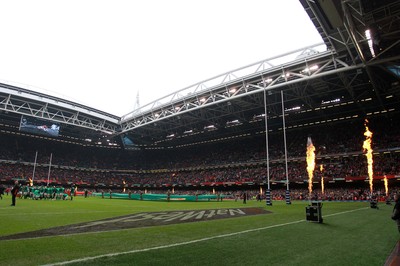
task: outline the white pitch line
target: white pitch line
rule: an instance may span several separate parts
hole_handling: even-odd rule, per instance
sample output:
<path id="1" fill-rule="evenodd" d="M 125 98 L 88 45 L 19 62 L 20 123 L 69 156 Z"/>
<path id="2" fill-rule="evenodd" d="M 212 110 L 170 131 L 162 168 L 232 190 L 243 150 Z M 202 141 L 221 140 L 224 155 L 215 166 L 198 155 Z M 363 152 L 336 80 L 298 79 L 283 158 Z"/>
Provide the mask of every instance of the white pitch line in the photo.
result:
<path id="1" fill-rule="evenodd" d="M 371 207 L 365 207 L 357 209 L 353 210 L 345 211 L 337 213 L 326 215 L 323 216 L 328 217 L 344 214 L 347 213 L 350 213 L 356 211 L 365 209 L 369 209 Z"/>
<path id="2" fill-rule="evenodd" d="M 101 258 L 118 256 L 123 255 L 143 252 L 156 250 L 186 245 L 205 241 L 232 236 L 249 233 L 257 231 L 269 229 L 279 227 L 305 222 L 307 220 L 298 220 L 296 221 L 268 226 L 259 228 L 251 229 L 246 230 L 232 233 L 219 235 L 210 237 L 204 238 L 183 242 L 153 247 L 135 250 L 126 251 L 124 252 L 110 253 L 101 255 L 66 261 L 42 265 L 44 266 L 48 266 L 65 265 L 74 263 L 78 263 Z M 324 216 L 327 217 L 334 216 L 366 209 L 368 209 L 368 207 L 361 208 L 327 215 Z"/>

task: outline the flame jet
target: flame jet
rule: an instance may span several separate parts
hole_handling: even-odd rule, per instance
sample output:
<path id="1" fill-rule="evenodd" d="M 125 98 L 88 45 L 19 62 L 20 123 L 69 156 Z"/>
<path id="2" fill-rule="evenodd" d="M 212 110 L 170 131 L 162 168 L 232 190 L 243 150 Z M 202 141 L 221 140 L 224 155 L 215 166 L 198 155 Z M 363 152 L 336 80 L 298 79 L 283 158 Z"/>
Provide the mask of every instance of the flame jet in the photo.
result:
<path id="1" fill-rule="evenodd" d="M 365 120 L 365 130 L 364 135 L 366 138 L 363 143 L 363 148 L 365 153 L 366 158 L 367 156 L 368 172 L 369 179 L 370 191 L 372 195 L 373 189 L 373 151 L 371 147 L 372 141 L 372 136 L 373 134 L 369 129 L 367 125 L 368 124 L 368 120 Z"/>
<path id="2" fill-rule="evenodd" d="M 324 178 L 323 173 L 322 175 L 324 169 L 322 164 L 320 165 L 321 179 L 321 186 L 322 194 L 324 194 Z"/>
<path id="3" fill-rule="evenodd" d="M 388 180 L 385 174 L 384 179 L 384 183 L 386 196 L 388 196 Z"/>
<path id="4" fill-rule="evenodd" d="M 311 198 L 312 188 L 313 174 L 315 167 L 315 148 L 312 142 L 311 137 L 308 137 L 307 142 L 307 150 L 306 154 L 307 154 L 306 158 L 307 164 L 307 170 L 309 179 L 308 180 L 308 187 L 310 196 L 310 200 Z"/>

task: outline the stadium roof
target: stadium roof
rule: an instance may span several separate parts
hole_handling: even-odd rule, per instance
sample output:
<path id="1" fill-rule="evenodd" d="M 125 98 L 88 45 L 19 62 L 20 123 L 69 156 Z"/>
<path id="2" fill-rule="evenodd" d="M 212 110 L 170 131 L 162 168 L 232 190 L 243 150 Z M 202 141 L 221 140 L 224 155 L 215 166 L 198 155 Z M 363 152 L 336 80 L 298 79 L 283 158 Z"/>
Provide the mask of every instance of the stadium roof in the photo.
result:
<path id="1" fill-rule="evenodd" d="M 400 3 L 396 1 L 363 1 L 359 0 L 339 1 L 323 1 L 299 0 L 325 42 L 324 43 L 302 48 L 277 57 L 271 58 L 222 74 L 166 96 L 121 117 L 117 117 L 95 109 L 72 102 L 7 84 L 0 84 L 0 116 L 3 128 L 7 128 L 10 132 L 18 128 L 21 115 L 25 115 L 58 122 L 64 125 L 60 135 L 65 139 L 72 139 L 77 142 L 89 140 L 100 145 L 121 145 L 120 136 L 126 136 L 141 148 L 153 149 L 183 146 L 256 134 L 265 133 L 264 114 L 267 109 L 269 130 L 278 131 L 282 129 L 282 107 L 284 110 L 287 129 L 304 127 L 345 120 L 398 112 L 400 95 L 399 79 L 400 75 Z"/>

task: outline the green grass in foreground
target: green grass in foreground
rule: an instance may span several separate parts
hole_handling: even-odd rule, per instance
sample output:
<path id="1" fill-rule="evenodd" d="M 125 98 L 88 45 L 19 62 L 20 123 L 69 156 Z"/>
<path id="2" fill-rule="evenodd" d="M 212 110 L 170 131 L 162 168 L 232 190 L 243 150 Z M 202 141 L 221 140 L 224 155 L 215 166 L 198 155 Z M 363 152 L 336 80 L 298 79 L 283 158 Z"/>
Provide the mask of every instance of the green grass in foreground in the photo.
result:
<path id="1" fill-rule="evenodd" d="M 10 207 L 11 197 L 7 197 L 0 202 L 0 236 L 113 217 L 140 212 L 221 208 L 262 207 L 273 212 L 270 214 L 210 221 L 123 230 L 99 233 L 93 233 L 19 240 L 0 241 L 0 265 L 39 265 L 113 253 L 126 252 L 208 238 L 211 239 L 188 244 L 103 258 L 76 263 L 71 265 L 301 265 L 383 265 L 399 238 L 395 223 L 389 218 L 393 207 L 381 203 L 378 210 L 369 208 L 369 203 L 324 203 L 322 210 L 324 220 L 322 224 L 300 221 L 305 219 L 305 207 L 308 202 L 295 202 L 289 206 L 282 202 L 274 202 L 274 206 L 266 207 L 265 203 L 250 201 L 245 205 L 238 201 L 210 202 L 152 202 L 90 198 L 86 199 L 78 197 L 71 201 L 45 201 L 17 200 L 17 207 Z M 234 235 L 216 238 L 221 235 L 234 233 L 258 228 L 262 229 Z"/>

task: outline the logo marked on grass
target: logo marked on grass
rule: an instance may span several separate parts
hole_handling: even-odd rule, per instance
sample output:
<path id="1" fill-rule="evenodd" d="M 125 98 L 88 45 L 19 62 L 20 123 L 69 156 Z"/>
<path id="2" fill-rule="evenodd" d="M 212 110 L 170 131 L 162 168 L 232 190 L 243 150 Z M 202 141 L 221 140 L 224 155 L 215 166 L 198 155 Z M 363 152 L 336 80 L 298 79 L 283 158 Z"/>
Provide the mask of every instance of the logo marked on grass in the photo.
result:
<path id="1" fill-rule="evenodd" d="M 95 221 L 46 229 L 0 237 L 0 240 L 22 239 L 31 238 L 38 238 L 46 236 L 53 236 L 74 234 L 94 232 L 100 232 L 117 230 L 144 227 L 165 225 L 181 223 L 204 221 L 210 220 L 231 218 L 235 218 L 244 216 L 266 214 L 271 212 L 260 208 L 233 208 L 231 209 L 217 209 L 203 210 L 181 211 L 159 212 L 149 212 L 133 214 Z"/>

